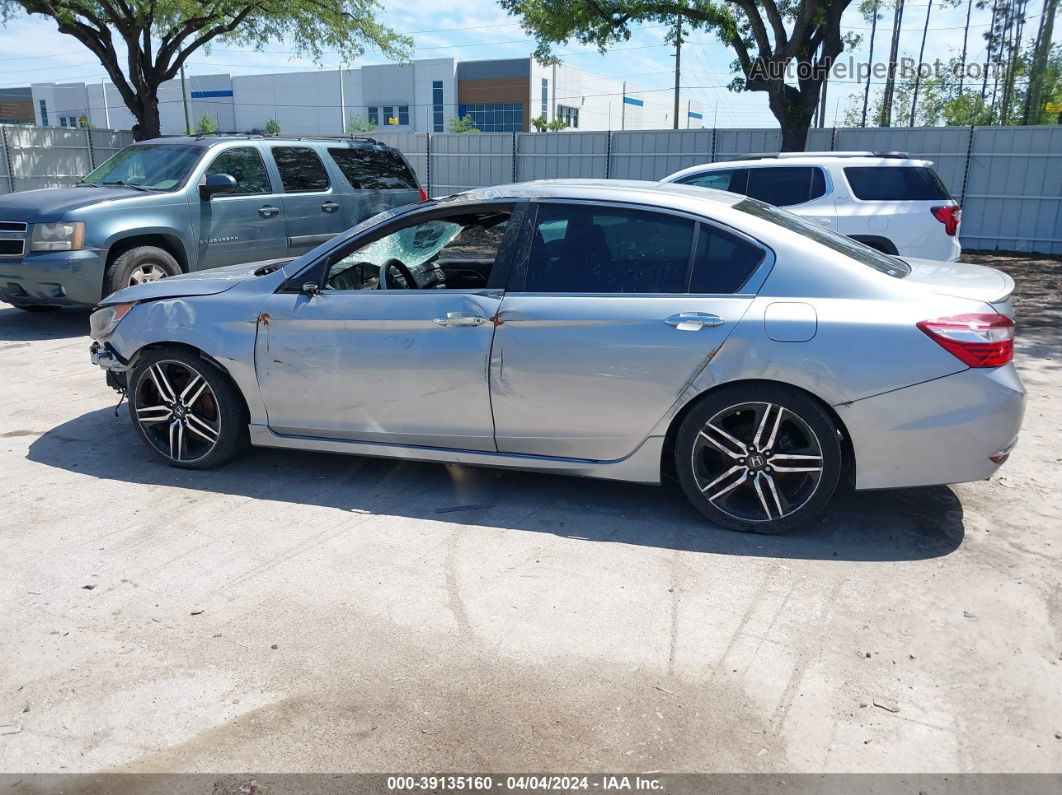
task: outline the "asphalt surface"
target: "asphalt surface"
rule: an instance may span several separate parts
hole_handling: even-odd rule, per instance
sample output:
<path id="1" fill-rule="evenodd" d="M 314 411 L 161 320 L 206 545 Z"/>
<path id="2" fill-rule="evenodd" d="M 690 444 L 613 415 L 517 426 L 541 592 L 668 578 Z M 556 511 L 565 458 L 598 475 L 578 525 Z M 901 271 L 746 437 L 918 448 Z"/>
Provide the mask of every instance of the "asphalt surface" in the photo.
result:
<path id="1" fill-rule="evenodd" d="M 732 534 L 704 523 L 672 486 L 652 487 L 448 466 L 257 450 L 219 471 L 190 473 L 160 466 L 143 447 L 87 354 L 86 312 L 29 315 L 4 307 L 0 312 L 0 470 L 5 488 L 0 529 L 0 771 L 745 771 L 1062 772 L 1062 339 L 1053 321 L 1024 329 L 1017 362 L 1030 395 L 1022 439 L 1010 462 L 988 483 L 841 496 L 822 517 L 787 537 Z"/>

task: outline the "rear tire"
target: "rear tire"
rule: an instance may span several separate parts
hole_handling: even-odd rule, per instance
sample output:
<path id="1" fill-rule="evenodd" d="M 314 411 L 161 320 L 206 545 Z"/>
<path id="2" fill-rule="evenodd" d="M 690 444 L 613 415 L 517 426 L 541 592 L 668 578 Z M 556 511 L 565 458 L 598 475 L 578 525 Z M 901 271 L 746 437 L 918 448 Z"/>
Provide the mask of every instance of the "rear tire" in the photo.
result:
<path id="1" fill-rule="evenodd" d="M 118 290 L 126 287 L 180 274 L 182 272 L 179 264 L 169 252 L 154 246 L 138 246 L 122 253 L 109 265 L 104 277 L 103 293 L 104 297 Z"/>
<path id="2" fill-rule="evenodd" d="M 831 499 L 842 471 L 842 457 L 838 430 L 829 415 L 813 398 L 794 388 L 773 384 L 728 386 L 708 395 L 683 419 L 675 441 L 675 467 L 681 487 L 693 506 L 710 521 L 727 529 L 768 534 L 784 533 L 817 514 Z"/>
<path id="3" fill-rule="evenodd" d="M 203 358 L 184 349 L 167 348 L 149 352 L 139 360 L 128 381 L 129 412 L 138 436 L 152 452 L 171 466 L 188 469 L 210 469 L 226 463 L 249 446 L 248 417 L 245 405 L 237 389 L 227 375 Z"/>

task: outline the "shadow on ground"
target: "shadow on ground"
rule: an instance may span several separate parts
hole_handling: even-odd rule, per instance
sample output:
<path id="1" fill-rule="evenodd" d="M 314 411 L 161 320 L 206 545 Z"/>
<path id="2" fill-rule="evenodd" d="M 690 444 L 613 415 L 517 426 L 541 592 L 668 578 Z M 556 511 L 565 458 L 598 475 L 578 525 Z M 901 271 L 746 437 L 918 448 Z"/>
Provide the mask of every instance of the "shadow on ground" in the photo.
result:
<path id="1" fill-rule="evenodd" d="M 112 409 L 102 409 L 85 414 L 46 432 L 26 428 L 5 435 L 40 436 L 29 446 L 28 457 L 32 461 L 110 481 L 165 486 L 329 508 L 340 511 L 390 515 L 558 535 L 564 537 L 710 553 L 800 559 L 885 561 L 926 559 L 946 555 L 959 547 L 964 535 L 963 508 L 949 487 L 838 494 L 828 511 L 793 533 L 779 537 L 738 534 L 719 529 L 699 517 L 672 483 L 659 487 L 542 474 L 294 451 L 254 449 L 222 469 L 202 472 L 173 469 L 159 462 L 137 439 L 124 408 L 116 418 Z"/>
<path id="2" fill-rule="evenodd" d="M 22 342 L 83 337 L 88 338 L 90 309 L 65 309 L 40 312 L 26 312 L 0 302 L 0 351 L 6 342 Z"/>

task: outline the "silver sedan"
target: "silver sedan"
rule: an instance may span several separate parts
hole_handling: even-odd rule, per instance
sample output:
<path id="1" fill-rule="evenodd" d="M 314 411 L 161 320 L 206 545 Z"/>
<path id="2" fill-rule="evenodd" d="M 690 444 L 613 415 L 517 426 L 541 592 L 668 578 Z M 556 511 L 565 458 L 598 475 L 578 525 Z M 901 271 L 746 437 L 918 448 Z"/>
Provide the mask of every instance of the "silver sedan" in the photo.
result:
<path id="1" fill-rule="evenodd" d="M 674 476 L 695 508 L 718 526 L 760 532 L 781 532 L 822 510 L 843 478 L 861 490 L 985 480 L 1004 462 L 1017 439 L 1025 395 L 1013 365 L 1012 279 L 993 269 L 888 256 L 782 210 L 733 194 L 651 182 L 556 181 L 477 190 L 380 214 L 296 260 L 208 270 L 125 289 L 108 296 L 91 318 L 93 361 L 106 369 L 108 383 L 126 393 L 136 433 L 161 461 L 197 470 L 220 465 L 251 445 L 536 470 L 647 483 Z"/>

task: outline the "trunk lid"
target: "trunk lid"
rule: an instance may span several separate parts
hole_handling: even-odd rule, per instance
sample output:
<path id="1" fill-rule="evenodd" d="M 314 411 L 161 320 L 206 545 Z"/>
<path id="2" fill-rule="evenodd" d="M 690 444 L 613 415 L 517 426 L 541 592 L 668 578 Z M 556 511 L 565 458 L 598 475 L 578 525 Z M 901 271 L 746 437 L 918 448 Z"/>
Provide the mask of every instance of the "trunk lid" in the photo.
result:
<path id="1" fill-rule="evenodd" d="M 1010 298 L 1015 285 L 1013 279 L 1005 273 L 990 267 L 960 262 L 947 262 L 903 257 L 904 261 L 911 267 L 911 273 L 903 279 L 903 283 L 921 287 L 927 291 L 942 295 L 979 300 L 991 305 L 1001 313 L 1013 317 L 1013 311 Z"/>

